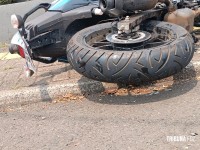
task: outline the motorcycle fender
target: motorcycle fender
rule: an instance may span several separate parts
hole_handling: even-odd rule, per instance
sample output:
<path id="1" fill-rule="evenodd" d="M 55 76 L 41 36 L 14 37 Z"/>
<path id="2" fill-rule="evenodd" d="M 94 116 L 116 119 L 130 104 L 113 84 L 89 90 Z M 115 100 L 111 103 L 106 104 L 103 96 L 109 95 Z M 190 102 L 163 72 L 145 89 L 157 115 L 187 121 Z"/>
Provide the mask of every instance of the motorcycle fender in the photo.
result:
<path id="1" fill-rule="evenodd" d="M 11 44 L 19 45 L 20 46 L 24 49 L 25 49 L 25 45 L 23 43 L 22 39 L 19 37 L 21 37 L 19 32 L 17 32 L 17 34 L 16 32 L 11 40 Z"/>

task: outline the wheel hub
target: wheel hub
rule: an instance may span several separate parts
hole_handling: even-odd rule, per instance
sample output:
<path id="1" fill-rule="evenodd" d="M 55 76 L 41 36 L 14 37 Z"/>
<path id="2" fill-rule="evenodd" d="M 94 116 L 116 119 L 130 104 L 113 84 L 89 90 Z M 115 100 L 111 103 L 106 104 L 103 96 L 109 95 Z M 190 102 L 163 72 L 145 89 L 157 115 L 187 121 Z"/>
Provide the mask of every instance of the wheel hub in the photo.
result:
<path id="1" fill-rule="evenodd" d="M 120 34 L 112 34 L 114 33 L 109 34 L 106 36 L 106 40 L 107 40 L 112 43 L 117 44 L 135 44 L 140 43 L 146 41 L 151 38 L 151 34 L 145 31 L 139 31 L 137 32 L 136 32 L 128 34 L 124 33 Z"/>

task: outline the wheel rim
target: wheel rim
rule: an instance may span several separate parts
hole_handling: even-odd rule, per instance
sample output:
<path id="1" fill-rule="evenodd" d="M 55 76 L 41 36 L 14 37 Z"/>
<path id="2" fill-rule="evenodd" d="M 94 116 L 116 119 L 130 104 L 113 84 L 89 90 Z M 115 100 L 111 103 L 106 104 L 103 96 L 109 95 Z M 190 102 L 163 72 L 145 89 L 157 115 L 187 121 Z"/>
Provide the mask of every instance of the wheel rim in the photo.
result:
<path id="1" fill-rule="evenodd" d="M 131 34 L 127 35 L 129 36 L 126 35 L 122 36 L 124 35 L 119 35 L 114 33 L 113 35 L 113 33 L 109 34 L 106 36 L 106 40 L 112 43 L 117 44 L 125 45 L 128 44 L 136 44 L 144 42 L 151 38 L 151 34 L 149 32 L 143 31 L 138 31 L 138 32 Z"/>
<path id="2" fill-rule="evenodd" d="M 143 34 L 147 35 L 141 40 L 137 42 L 135 41 L 122 40 L 120 41 L 119 39 L 115 40 L 111 39 L 111 37 L 116 35 L 116 31 L 113 31 L 113 28 L 107 28 L 103 29 L 90 33 L 86 36 L 84 37 L 84 41 L 87 45 L 88 46 L 92 48 L 104 50 L 108 50 L 125 51 L 131 51 L 157 47 L 169 44 L 170 43 L 175 39 L 175 36 L 170 29 L 156 27 L 151 31 L 148 30 L 147 27 L 143 27 L 142 30 L 140 28 L 139 34 Z"/>

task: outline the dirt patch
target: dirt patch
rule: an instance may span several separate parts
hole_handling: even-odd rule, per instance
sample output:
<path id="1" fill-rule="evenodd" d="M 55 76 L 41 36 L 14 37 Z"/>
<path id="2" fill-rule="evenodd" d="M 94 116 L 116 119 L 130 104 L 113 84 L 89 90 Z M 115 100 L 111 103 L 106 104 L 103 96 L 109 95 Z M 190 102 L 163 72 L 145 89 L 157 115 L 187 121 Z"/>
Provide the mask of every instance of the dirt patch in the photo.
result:
<path id="1" fill-rule="evenodd" d="M 78 95 L 69 93 L 65 95 L 64 95 L 53 101 L 53 103 L 64 102 L 77 101 L 81 101 L 85 98 L 84 97 L 83 95 Z"/>
<path id="2" fill-rule="evenodd" d="M 143 85 L 137 86 L 129 85 L 124 87 L 120 87 L 115 89 L 106 89 L 102 94 L 110 95 L 121 96 L 136 95 L 134 96 L 140 95 L 144 95 L 148 94 L 152 95 L 155 94 L 159 94 L 159 92 L 164 90 L 169 91 L 170 91 L 172 86 L 173 86 L 174 82 L 173 77 L 168 77 L 170 78 L 167 78 L 153 82 Z"/>
<path id="3" fill-rule="evenodd" d="M 198 71 L 191 67 L 189 67 L 184 69 L 179 73 L 178 73 L 173 76 L 159 80 L 147 83 L 141 84 L 143 85 L 135 86 L 131 85 L 123 86 L 117 88 L 107 89 L 101 94 L 105 95 L 109 95 L 122 96 L 126 96 L 130 95 L 134 96 L 143 95 L 154 95 L 158 94 L 162 91 L 172 91 L 172 89 L 173 85 L 178 84 L 191 80 L 200 80 L 200 75 Z"/>

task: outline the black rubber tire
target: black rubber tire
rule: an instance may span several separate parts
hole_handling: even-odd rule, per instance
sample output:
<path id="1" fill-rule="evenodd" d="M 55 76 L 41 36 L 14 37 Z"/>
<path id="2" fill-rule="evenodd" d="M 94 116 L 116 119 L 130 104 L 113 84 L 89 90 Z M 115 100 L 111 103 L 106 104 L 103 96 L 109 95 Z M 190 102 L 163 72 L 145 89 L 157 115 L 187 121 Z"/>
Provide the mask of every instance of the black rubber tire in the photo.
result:
<path id="1" fill-rule="evenodd" d="M 159 46 L 147 49 L 136 50 L 132 51 L 115 51 L 110 50 L 96 49 L 89 45 L 85 42 L 85 38 L 89 35 L 93 33 L 97 33 L 99 31 L 111 28 L 111 23 L 106 23 L 89 27 L 80 31 L 73 36 L 70 41 L 67 47 L 67 56 L 70 63 L 76 71 L 85 76 L 92 79 L 101 81 L 114 83 L 137 84 L 142 82 L 151 81 L 164 78 L 172 75 L 180 71 L 189 64 L 193 56 L 194 52 L 194 43 L 192 38 L 190 34 L 183 28 L 177 25 L 165 22 L 155 21 L 149 21 L 145 24 L 151 32 L 154 28 L 163 28 L 169 31 L 174 38 L 169 44 Z"/>

